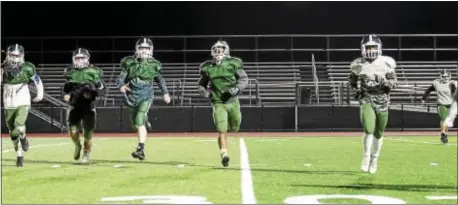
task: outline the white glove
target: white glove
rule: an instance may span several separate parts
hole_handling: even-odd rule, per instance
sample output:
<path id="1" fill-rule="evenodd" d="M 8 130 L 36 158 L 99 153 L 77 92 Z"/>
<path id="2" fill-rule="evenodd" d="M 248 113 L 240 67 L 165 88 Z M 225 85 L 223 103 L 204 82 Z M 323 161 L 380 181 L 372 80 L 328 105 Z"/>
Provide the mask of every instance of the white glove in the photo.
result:
<path id="1" fill-rule="evenodd" d="M 41 95 L 37 95 L 32 101 L 36 103 L 42 101 L 43 97 L 42 93 Z"/>
<path id="2" fill-rule="evenodd" d="M 169 94 L 164 94 L 164 103 L 165 101 L 168 105 L 169 104 L 171 100 Z"/>

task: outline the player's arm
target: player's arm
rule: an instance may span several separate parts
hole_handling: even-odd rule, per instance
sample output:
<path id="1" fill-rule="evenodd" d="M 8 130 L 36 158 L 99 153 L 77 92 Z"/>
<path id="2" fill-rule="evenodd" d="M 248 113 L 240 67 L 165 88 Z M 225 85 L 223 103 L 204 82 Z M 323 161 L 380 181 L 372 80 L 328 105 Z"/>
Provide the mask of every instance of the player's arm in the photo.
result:
<path id="1" fill-rule="evenodd" d="M 425 101 L 427 99 L 431 92 L 435 91 L 435 89 L 434 85 L 432 85 L 426 89 L 422 97 L 422 101 Z"/>
<path id="2" fill-rule="evenodd" d="M 4 70 L 3 72 L 3 67 L 0 67 L 0 86 L 2 84 L 3 80 L 3 76 Z"/>
<path id="3" fill-rule="evenodd" d="M 134 60 L 132 57 L 129 56 L 122 59 L 120 64 L 121 72 L 118 77 L 116 81 L 117 87 L 120 88 L 129 84 L 128 74 L 128 70 Z"/>
<path id="4" fill-rule="evenodd" d="M 239 92 L 243 91 L 248 85 L 248 77 L 244 69 L 242 68 L 238 68 L 235 74 L 237 81 L 235 88 L 239 89 Z"/>
<path id="5" fill-rule="evenodd" d="M 458 99 L 458 91 L 456 91 L 454 92 L 453 101 L 451 107 L 450 107 L 448 115 L 444 122 L 446 126 L 451 127 L 452 127 L 455 119 L 458 113 L 458 107 L 457 103 Z"/>
<path id="6" fill-rule="evenodd" d="M 358 61 L 359 63 L 359 59 L 357 59 L 350 63 L 350 73 L 348 77 L 348 81 L 350 85 L 350 87 L 354 90 L 355 94 L 354 98 L 357 99 L 360 97 L 362 91 L 361 90 L 358 85 L 359 77 L 357 73 L 359 72 L 360 67 Z"/>
<path id="7" fill-rule="evenodd" d="M 236 83 L 235 87 L 230 88 L 227 92 L 228 92 L 233 96 L 240 94 L 240 92 L 246 88 L 248 84 L 248 77 L 246 73 L 243 68 L 243 63 L 241 59 L 235 58 L 233 62 L 233 63 L 235 70 L 234 74 L 235 74 L 236 79 Z"/>
<path id="8" fill-rule="evenodd" d="M 38 102 L 42 100 L 44 95 L 44 89 L 42 81 L 38 74 L 34 65 L 30 63 L 26 63 L 25 67 L 28 72 L 30 79 L 34 84 L 36 88 L 37 92 L 37 96 L 31 101 L 35 102 Z"/>
<path id="9" fill-rule="evenodd" d="M 96 91 L 98 96 L 102 96 L 105 95 L 106 91 L 106 85 L 103 80 L 103 70 L 99 68 L 95 68 L 99 71 L 99 75 L 98 79 L 100 79 L 94 83 L 95 91 Z"/>
<path id="10" fill-rule="evenodd" d="M 201 95 L 206 98 L 210 96 L 210 92 L 207 89 L 208 85 L 210 81 L 210 79 L 206 73 L 203 68 L 203 65 L 201 65 L 199 70 L 200 78 L 198 80 L 198 90 Z"/>
<path id="11" fill-rule="evenodd" d="M 162 75 L 160 73 L 154 77 L 154 80 L 157 84 L 163 93 L 163 94 L 167 94 L 169 93 L 166 85 L 166 82 Z"/>
<path id="12" fill-rule="evenodd" d="M 456 86 L 455 82 L 451 81 L 453 82 L 450 82 L 450 85 L 451 93 L 455 93 L 457 89 L 457 84 Z"/>
<path id="13" fill-rule="evenodd" d="M 376 76 L 376 81 L 380 83 L 381 87 L 382 86 L 386 93 L 388 93 L 396 86 L 397 82 L 396 67 L 396 63 L 394 59 L 390 57 L 386 57 L 385 62 L 385 63 L 387 66 L 387 70 L 385 76 L 385 80 L 384 78 L 380 78 Z"/>

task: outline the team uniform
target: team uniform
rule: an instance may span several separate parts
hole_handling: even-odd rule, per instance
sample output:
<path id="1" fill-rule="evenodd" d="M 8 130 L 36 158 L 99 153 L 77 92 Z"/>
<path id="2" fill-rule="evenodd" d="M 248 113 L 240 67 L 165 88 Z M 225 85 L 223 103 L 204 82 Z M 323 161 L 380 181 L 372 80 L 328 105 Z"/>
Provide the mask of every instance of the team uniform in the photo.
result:
<path id="1" fill-rule="evenodd" d="M 440 117 L 441 133 L 441 139 L 442 143 L 448 143 L 447 130 L 447 126 L 442 126 L 444 121 L 448 114 L 450 108 L 453 101 L 453 94 L 456 90 L 457 86 L 457 82 L 452 80 L 450 75 L 445 69 L 441 74 L 439 79 L 434 80 L 432 84 L 425 92 L 422 98 L 422 102 L 423 104 L 432 91 L 436 91 L 437 95 L 437 99 L 436 100 L 438 113 Z"/>
<path id="2" fill-rule="evenodd" d="M 377 169 L 377 162 L 382 146 L 384 131 L 388 121 L 388 112 L 390 104 L 390 90 L 394 88 L 397 80 L 395 71 L 396 63 L 391 57 L 381 55 L 381 41 L 376 35 L 370 35 L 363 38 L 362 43 L 362 51 L 363 57 L 355 59 L 350 65 L 351 73 L 349 77 L 349 82 L 352 88 L 356 89 L 356 97 L 360 104 L 360 118 L 364 131 L 364 155 L 361 169 L 365 172 L 375 173 Z"/>
<path id="3" fill-rule="evenodd" d="M 91 150 L 93 133 L 96 127 L 96 108 L 95 104 L 97 96 L 102 96 L 105 92 L 106 87 L 102 79 L 103 73 L 102 69 L 89 64 L 90 53 L 85 49 L 80 48 L 73 53 L 73 66 L 66 69 L 64 73 L 66 81 L 64 85 L 64 100 L 68 102 L 70 106 L 70 108 L 67 114 L 67 123 L 69 134 L 75 145 L 74 160 L 79 160 L 83 146 L 81 144 L 79 135 L 80 131 L 83 131 L 84 141 L 84 151 L 82 159 L 82 163 L 88 163 Z"/>
<path id="4" fill-rule="evenodd" d="M 227 144 L 227 138 L 225 137 L 227 132 L 236 132 L 239 130 L 242 118 L 240 108 L 240 103 L 238 97 L 239 93 L 247 87 L 248 78 L 243 68 L 243 63 L 241 59 L 229 56 L 229 47 L 225 41 L 218 41 L 212 48 L 212 55 L 216 58 L 213 60 L 206 61 L 200 65 L 200 78 L 198 82 L 199 92 L 205 97 L 209 98 L 212 104 L 213 114 L 213 120 L 217 131 L 221 134 L 222 132 L 224 139 L 219 138 L 219 144 L 221 151 L 222 162 L 223 166 L 228 166 L 230 158 L 227 154 L 227 148 L 221 144 L 223 143 Z M 222 140 L 226 142 L 221 142 Z"/>
<path id="5" fill-rule="evenodd" d="M 13 142 L 14 148 L 17 153 L 17 159 L 16 164 L 19 168 L 23 166 L 23 155 L 22 151 L 28 151 L 29 143 L 26 137 L 26 126 L 25 124 L 28 116 L 28 112 L 31 106 L 31 97 L 29 90 L 28 84 L 31 80 L 37 89 L 37 96 L 32 101 L 37 102 L 41 101 L 43 97 L 43 85 L 34 65 L 30 62 L 24 61 L 24 50 L 21 45 L 15 44 L 7 48 L 7 56 L 5 61 L 2 65 L 1 72 L 1 81 L 3 84 L 3 101 L 5 116 L 5 120 L 11 139 Z M 19 148 L 19 140 L 21 144 Z"/>
<path id="6" fill-rule="evenodd" d="M 146 139 L 146 133 L 145 124 L 148 125 L 147 115 L 153 100 L 154 92 L 153 85 L 155 81 L 163 93 L 166 103 L 170 102 L 168 91 L 165 81 L 161 74 L 162 68 L 162 64 L 157 60 L 152 57 L 152 53 L 153 47 L 152 43 L 149 39 L 143 38 L 138 41 L 136 47 L 136 56 L 127 56 L 121 60 L 121 73 L 117 80 L 117 87 L 124 90 L 124 101 L 128 108 L 130 121 L 134 129 L 136 129 L 139 133 L 139 144 L 135 152 L 131 153 L 133 157 L 142 160 L 145 158 L 144 150 L 144 146 Z"/>

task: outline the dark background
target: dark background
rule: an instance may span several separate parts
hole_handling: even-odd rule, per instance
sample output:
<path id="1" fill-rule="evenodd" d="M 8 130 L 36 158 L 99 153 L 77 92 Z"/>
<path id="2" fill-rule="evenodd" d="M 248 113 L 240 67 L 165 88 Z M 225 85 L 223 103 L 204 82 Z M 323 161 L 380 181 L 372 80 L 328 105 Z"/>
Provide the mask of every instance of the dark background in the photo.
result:
<path id="1" fill-rule="evenodd" d="M 34 37 L 43 36 L 76 36 L 163 35 L 226 34 L 343 34 L 388 33 L 392 34 L 411 33 L 457 33 L 458 3 L 454 2 L 1 2 L 1 36 L 6 37 L 13 37 L 26 36 Z"/>

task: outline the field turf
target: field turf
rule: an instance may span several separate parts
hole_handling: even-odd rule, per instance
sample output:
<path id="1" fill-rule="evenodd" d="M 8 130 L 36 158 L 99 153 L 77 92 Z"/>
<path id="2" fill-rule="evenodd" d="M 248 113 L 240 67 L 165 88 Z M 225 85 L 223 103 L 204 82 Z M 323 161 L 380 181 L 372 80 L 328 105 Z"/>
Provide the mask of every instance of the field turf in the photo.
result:
<path id="1" fill-rule="evenodd" d="M 25 155 L 24 167 L 18 169 L 15 165 L 16 155 L 8 137 L 2 137 L 2 204 L 21 203 L 47 204 L 80 203 L 90 204 L 99 203 L 235 203 L 257 203 L 262 204 L 285 203 L 312 203 L 309 198 L 299 196 L 321 195 L 319 203 L 370 203 L 365 198 L 372 197 L 386 203 L 431 204 L 444 204 L 457 203 L 457 136 L 450 137 L 447 145 L 439 144 L 439 136 L 386 136 L 382 150 L 377 173 L 373 175 L 359 171 L 362 155 L 362 142 L 360 136 L 333 136 L 331 132 L 329 136 L 285 137 L 231 137 L 229 147 L 231 165 L 225 169 L 221 166 L 216 137 L 150 137 L 145 148 L 146 160 L 140 162 L 130 156 L 138 141 L 133 137 L 95 137 L 90 165 L 81 165 L 72 159 L 74 146 L 68 137 L 30 137 L 31 148 Z"/>

